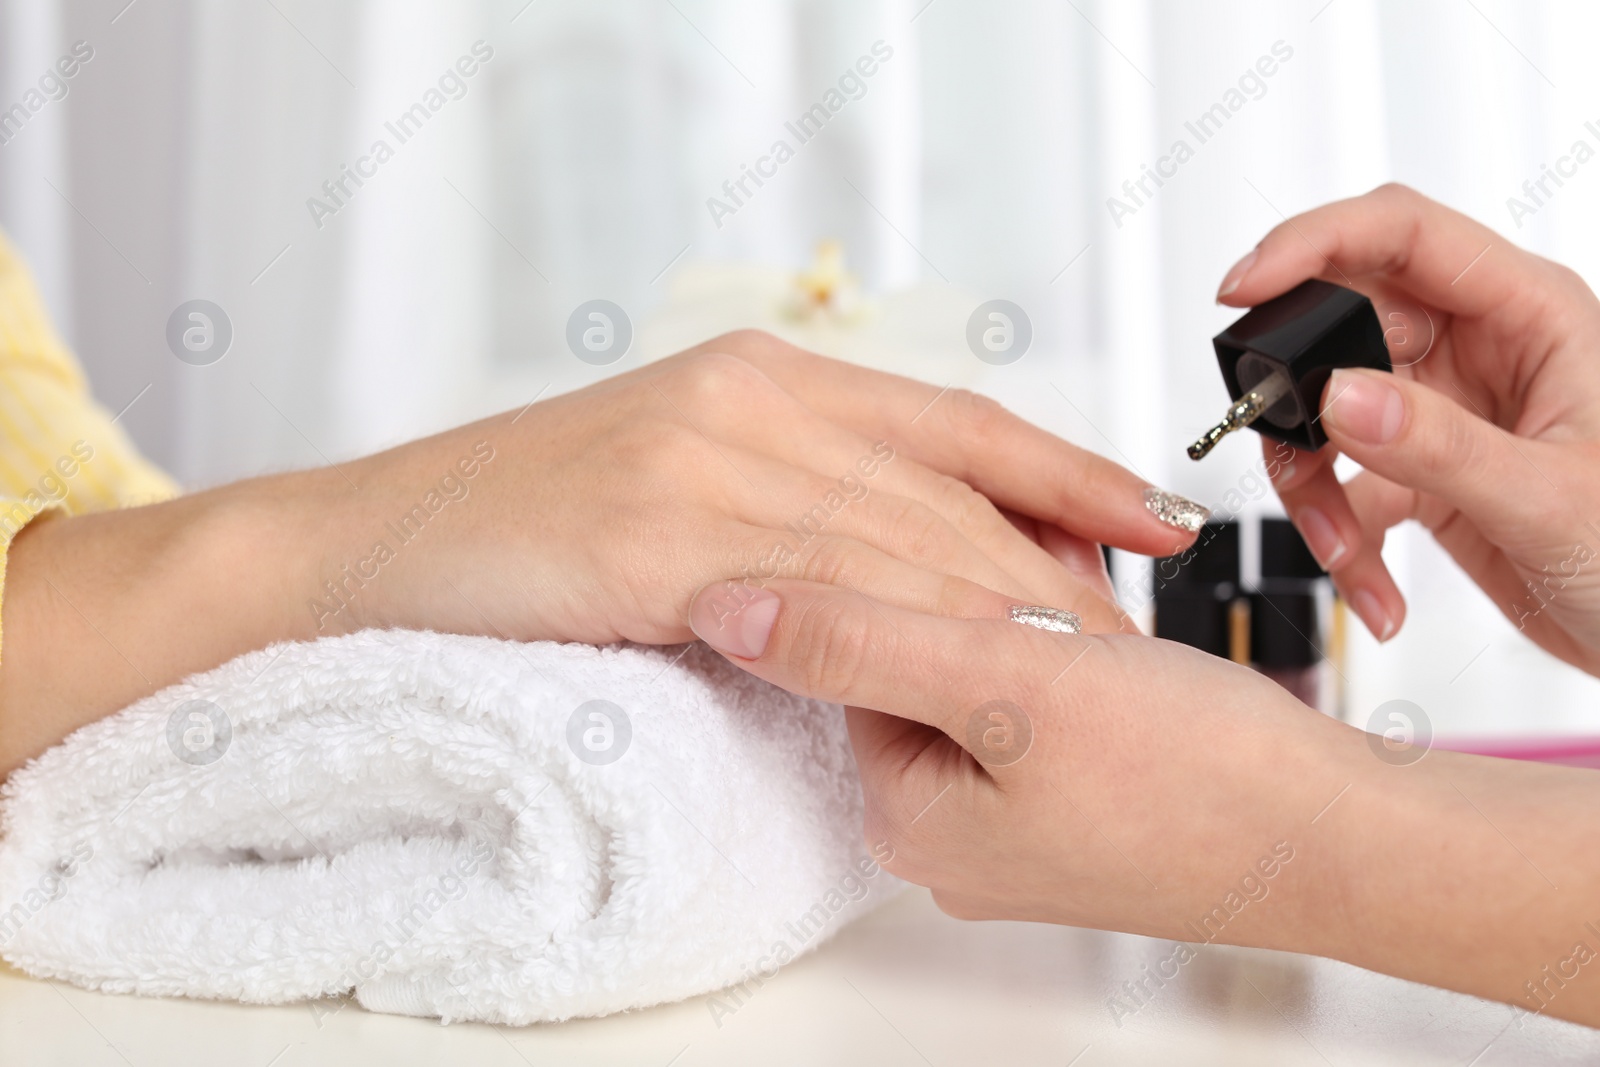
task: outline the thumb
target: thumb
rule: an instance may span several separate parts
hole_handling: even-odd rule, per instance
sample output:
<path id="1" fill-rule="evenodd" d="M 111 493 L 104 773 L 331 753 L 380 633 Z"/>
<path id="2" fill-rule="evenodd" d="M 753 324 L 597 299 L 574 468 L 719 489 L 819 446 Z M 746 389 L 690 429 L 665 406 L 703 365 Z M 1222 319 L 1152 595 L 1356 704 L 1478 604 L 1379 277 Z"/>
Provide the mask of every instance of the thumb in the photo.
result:
<path id="1" fill-rule="evenodd" d="M 1430 387 L 1387 373 L 1363 369 L 1334 370 L 1323 395 L 1322 420 L 1330 441 L 1342 452 L 1385 480 L 1438 497 L 1462 512 L 1490 536 L 1525 534 L 1532 517 L 1547 510 L 1529 504 L 1554 491 L 1551 478 L 1559 468 L 1558 458 L 1541 442 L 1512 436 L 1476 413 Z"/>

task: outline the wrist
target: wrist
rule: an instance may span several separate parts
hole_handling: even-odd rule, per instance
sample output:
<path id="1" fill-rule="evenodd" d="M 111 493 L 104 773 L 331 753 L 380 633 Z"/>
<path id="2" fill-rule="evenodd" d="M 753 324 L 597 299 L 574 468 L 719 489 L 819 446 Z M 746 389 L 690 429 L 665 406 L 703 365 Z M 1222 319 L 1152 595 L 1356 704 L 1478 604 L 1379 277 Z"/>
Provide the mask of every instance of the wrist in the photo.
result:
<path id="1" fill-rule="evenodd" d="M 328 595 L 322 586 L 330 563 L 350 540 L 357 493 L 332 469 L 266 476 L 234 483 L 192 498 L 196 507 L 189 550 L 223 573 L 239 573 L 239 580 L 224 583 L 235 612 L 251 616 L 232 642 L 243 645 L 242 651 L 283 640 L 309 640 L 359 628 L 348 611 L 319 617 L 312 609 L 313 602 Z"/>
<path id="2" fill-rule="evenodd" d="M 1240 849 L 1222 848 L 1216 840 L 1202 840 L 1194 862 L 1207 872 L 1208 897 L 1199 902 L 1203 913 L 1221 921 L 1188 920 L 1188 938 L 1293 951 L 1347 959 L 1349 924 L 1342 917 L 1352 905 L 1345 882 L 1352 846 L 1345 806 L 1352 796 L 1374 791 L 1370 764 L 1377 763 L 1360 739 L 1363 735 L 1311 709 L 1274 684 L 1269 685 L 1279 699 L 1262 701 L 1253 727 L 1235 743 L 1247 747 L 1232 763 L 1249 769 L 1234 776 L 1230 806 L 1237 813 L 1226 836 L 1239 843 Z"/>
<path id="3" fill-rule="evenodd" d="M 214 667 L 239 654 L 284 639 L 311 636 L 285 591 L 304 585 L 294 570 L 308 543 L 293 507 L 273 506 L 291 487 L 265 479 L 146 506 L 71 517 L 52 517 L 30 524 L 11 544 L 4 593 L 4 645 L 0 673 L 0 773 L 58 741 L 70 731 L 194 673 Z"/>
<path id="4" fill-rule="evenodd" d="M 1600 791 L 1589 772 L 1563 767 L 1431 751 L 1409 766 L 1394 766 L 1377 759 L 1359 732 L 1351 747 L 1352 788 L 1317 825 L 1328 824 L 1327 848 L 1313 856 L 1319 876 L 1321 921 L 1298 948 L 1399 977 L 1442 986 L 1589 1023 L 1600 1021 L 1600 894 L 1600 868 L 1587 845 L 1600 831 Z M 1572 961 L 1579 942 L 1593 963 L 1583 967 Z M 1529 982 L 1544 992 L 1530 995 Z"/>
<path id="5" fill-rule="evenodd" d="M 297 607 L 318 637 L 371 627 L 436 630 L 463 633 L 502 633 L 491 616 L 515 631 L 514 616 L 493 607 L 506 575 L 504 552 L 535 521 L 536 507 L 524 498 L 530 514 L 513 523 L 498 521 L 491 482 L 510 471 L 482 427 L 474 424 L 342 466 L 343 472 L 325 471 L 302 499 L 310 501 L 305 525 L 316 550 L 309 555 L 310 575 L 302 580 Z"/>

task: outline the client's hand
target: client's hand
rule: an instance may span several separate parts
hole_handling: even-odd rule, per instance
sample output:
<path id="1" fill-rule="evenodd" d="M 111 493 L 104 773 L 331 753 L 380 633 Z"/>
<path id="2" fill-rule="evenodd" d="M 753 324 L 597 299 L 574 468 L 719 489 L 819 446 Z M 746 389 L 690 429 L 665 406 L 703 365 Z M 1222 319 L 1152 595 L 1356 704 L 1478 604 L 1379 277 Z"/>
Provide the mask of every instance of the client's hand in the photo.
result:
<path id="1" fill-rule="evenodd" d="M 1218 300 L 1237 306 L 1258 304 L 1313 276 L 1366 292 L 1377 305 L 1397 368 L 1393 376 L 1367 371 L 1337 371 L 1325 391 L 1323 421 L 1332 444 L 1315 454 L 1299 453 L 1280 466 L 1275 485 L 1302 534 L 1373 634 L 1386 639 L 1400 627 L 1405 604 L 1379 554 L 1386 529 L 1410 517 L 1419 520 L 1516 625 L 1550 652 L 1593 673 L 1600 669 L 1600 442 L 1600 302 L 1575 272 L 1517 248 L 1485 227 L 1398 185 L 1307 212 L 1279 226 L 1228 273 Z M 1331 465 L 1340 450 L 1367 470 L 1341 487 Z"/>
<path id="2" fill-rule="evenodd" d="M 753 332 L 736 334 L 589 388 L 336 467 L 250 480 L 143 508 L 34 522 L 12 544 L 4 600 L 5 669 L 0 672 L 0 774 L 80 726 L 185 676 L 276 640 L 313 638 L 370 626 L 394 626 L 531 639 L 672 642 L 689 639 L 688 606 L 694 591 L 712 580 L 741 575 L 751 589 L 779 575 L 836 583 L 890 603 L 941 614 L 965 614 L 994 593 L 1076 611 L 1091 631 L 1121 627 L 1096 542 L 1167 555 L 1188 545 L 1203 513 L 1191 504 L 1157 495 L 1131 473 L 1030 426 L 986 399 L 841 364 Z"/>
<path id="3" fill-rule="evenodd" d="M 778 576 L 802 577 L 858 589 L 879 600 L 938 614 L 967 614 L 984 590 L 1076 611 L 1090 630 L 1121 627 L 1095 540 L 1153 554 L 1189 544 L 1190 532 L 1161 522 L 1146 506 L 1143 481 L 1012 416 L 990 400 L 835 362 L 753 332 L 728 337 L 579 391 L 344 467 L 362 491 L 349 498 L 367 519 L 343 555 L 330 552 L 324 578 L 364 548 L 359 535 L 382 536 L 479 441 L 496 457 L 480 464 L 466 502 L 452 505 L 412 548 L 399 546 L 380 576 L 347 597 L 351 610 L 326 613 L 328 628 L 379 624 L 473 632 L 492 627 L 520 639 L 674 642 L 690 638 L 686 613 L 693 592 L 714 580 L 737 574 L 754 586 Z M 1022 514 L 1039 540 L 1027 536 L 995 506 Z"/>
<path id="4" fill-rule="evenodd" d="M 1175 942 L 1160 948 L 1165 979 L 1214 941 L 1330 955 L 1370 969 L 1527 1005 L 1524 983 L 1562 964 L 1561 992 L 1549 1012 L 1593 1024 L 1600 1021 L 1600 970 L 1579 974 L 1569 961 L 1600 894 L 1600 863 L 1589 844 L 1600 830 L 1600 785 L 1592 771 L 1439 752 L 1404 752 L 1304 707 L 1278 686 L 1245 668 L 1172 643 L 1128 634 L 1072 635 L 1045 632 L 1005 621 L 1009 601 L 993 596 L 985 618 L 953 619 L 918 613 L 829 586 L 780 579 L 761 592 L 736 628 L 717 618 L 718 586 L 700 593 L 691 612 L 697 633 L 751 673 L 793 691 L 845 704 L 866 803 L 866 841 L 891 872 L 931 888 L 940 907 L 959 918 L 1035 920 L 1136 932 Z"/>

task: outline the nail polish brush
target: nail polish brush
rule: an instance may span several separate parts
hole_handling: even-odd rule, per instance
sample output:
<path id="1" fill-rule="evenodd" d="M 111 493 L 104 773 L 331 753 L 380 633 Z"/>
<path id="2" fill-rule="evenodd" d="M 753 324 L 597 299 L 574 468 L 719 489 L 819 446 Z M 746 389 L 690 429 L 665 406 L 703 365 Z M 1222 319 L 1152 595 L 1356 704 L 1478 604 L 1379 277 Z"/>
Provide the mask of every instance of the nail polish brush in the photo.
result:
<path id="1" fill-rule="evenodd" d="M 1191 460 L 1202 460 L 1225 435 L 1247 427 L 1306 451 L 1317 451 L 1328 439 L 1320 424 L 1321 394 L 1333 369 L 1362 367 L 1392 371 L 1380 323 L 1370 300 L 1356 291 L 1313 278 L 1283 294 L 1254 307 L 1212 340 L 1224 381 L 1233 402 L 1223 420 L 1187 448 Z"/>

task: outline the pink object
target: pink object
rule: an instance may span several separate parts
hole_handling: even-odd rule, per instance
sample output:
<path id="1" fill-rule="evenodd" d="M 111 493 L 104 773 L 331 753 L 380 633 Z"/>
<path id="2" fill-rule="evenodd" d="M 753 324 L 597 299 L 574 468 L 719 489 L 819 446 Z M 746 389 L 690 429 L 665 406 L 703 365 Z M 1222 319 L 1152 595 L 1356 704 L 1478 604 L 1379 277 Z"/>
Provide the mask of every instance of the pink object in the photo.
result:
<path id="1" fill-rule="evenodd" d="M 1509 738 L 1499 739 L 1493 738 L 1434 741 L 1430 747 L 1444 750 L 1503 758 L 1542 762 L 1587 768 L 1600 769 L 1600 736 L 1585 737 Z"/>

